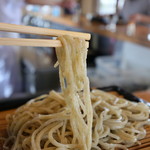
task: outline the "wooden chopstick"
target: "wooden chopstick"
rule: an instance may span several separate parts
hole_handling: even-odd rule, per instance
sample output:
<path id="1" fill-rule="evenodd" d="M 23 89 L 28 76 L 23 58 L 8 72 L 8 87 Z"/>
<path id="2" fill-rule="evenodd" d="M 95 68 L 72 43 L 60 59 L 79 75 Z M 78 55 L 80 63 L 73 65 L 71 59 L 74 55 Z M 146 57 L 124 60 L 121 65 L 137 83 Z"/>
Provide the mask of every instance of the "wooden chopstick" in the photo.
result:
<path id="1" fill-rule="evenodd" d="M 44 28 L 36 27 L 28 26 L 18 25 L 12 24 L 0 23 L 0 31 L 11 32 L 21 33 L 28 34 L 42 35 L 47 36 L 51 36 L 55 37 L 63 35 L 69 35 L 75 37 L 82 38 L 86 40 L 90 40 L 91 36 L 90 34 L 86 33 L 76 32 L 61 30 L 52 29 Z"/>
<path id="2" fill-rule="evenodd" d="M 17 38 L 0 38 L 0 45 L 7 46 L 12 46 L 10 45 L 15 46 L 25 46 L 40 47 L 61 47 L 62 45 L 60 41 L 58 40 L 49 40 L 49 39 L 47 40 L 43 39 L 45 40 L 41 39 L 33 39 Z"/>
<path id="3" fill-rule="evenodd" d="M 0 38 L 0 45 L 7 46 L 12 46 L 10 45 L 15 46 L 25 46 L 40 47 L 61 47 L 62 45 L 60 41 L 58 40 L 42 39 L 33 39 L 17 38 Z M 89 46 L 89 42 L 86 42 L 87 46 L 88 49 Z"/>

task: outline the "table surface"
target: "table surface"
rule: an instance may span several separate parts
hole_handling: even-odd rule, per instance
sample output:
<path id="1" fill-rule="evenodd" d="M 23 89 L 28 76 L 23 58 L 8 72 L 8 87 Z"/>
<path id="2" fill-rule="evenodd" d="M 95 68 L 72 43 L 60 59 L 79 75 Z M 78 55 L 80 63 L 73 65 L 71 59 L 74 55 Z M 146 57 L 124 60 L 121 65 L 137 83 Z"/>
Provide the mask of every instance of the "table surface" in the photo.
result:
<path id="1" fill-rule="evenodd" d="M 147 126 L 146 128 L 147 132 L 147 136 L 142 140 L 141 141 L 142 144 L 137 146 L 132 147 L 128 150 L 149 150 L 150 148 L 150 126 Z M 15 110 L 14 108 L 13 110 L 1 111 L 0 114 L 0 137 L 2 136 L 6 136 L 6 129 L 7 123 L 5 119 L 5 118 L 7 114 L 12 114 Z M 146 100 L 150 102 L 150 91 L 142 91 L 144 92 L 140 91 L 142 92 L 135 92 L 134 95 L 135 95 Z M 2 150 L 1 148 L 0 146 L 0 150 Z"/>
<path id="2" fill-rule="evenodd" d="M 96 33 L 97 34 L 112 38 L 116 38 L 114 39 L 130 42 L 135 43 L 143 46 L 150 47 L 150 41 L 148 38 L 150 35 L 150 28 L 145 26 L 138 25 L 137 24 L 135 33 L 131 35 L 127 34 L 127 25 L 117 25 L 116 31 L 114 32 L 112 32 L 106 29 L 106 26 L 101 24 L 102 23 L 96 22 L 92 22 L 88 20 L 83 16 L 80 16 L 78 20 L 79 21 L 75 21 L 74 16 L 63 15 L 56 17 L 48 15 L 42 15 L 38 13 L 34 13 L 30 12 L 29 14 L 35 16 L 40 16 L 45 20 L 51 21 L 57 23 L 64 25 L 81 29 L 85 30 L 88 32 Z"/>

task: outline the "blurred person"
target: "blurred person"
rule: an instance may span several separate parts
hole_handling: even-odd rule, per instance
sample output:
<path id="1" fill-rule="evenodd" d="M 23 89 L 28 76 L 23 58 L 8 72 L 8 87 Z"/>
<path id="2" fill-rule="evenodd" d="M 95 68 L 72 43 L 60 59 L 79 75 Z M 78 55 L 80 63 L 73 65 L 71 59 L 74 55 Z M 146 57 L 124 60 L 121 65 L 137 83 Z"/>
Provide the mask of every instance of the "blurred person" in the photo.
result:
<path id="1" fill-rule="evenodd" d="M 146 25 L 146 26 L 150 24 L 150 0 L 117 0 L 120 1 L 124 1 L 124 4 L 118 12 L 119 18 L 118 24 L 119 23 L 127 24 L 127 29 L 126 31 L 127 35 L 134 35 L 136 31 L 136 25 L 134 24 L 139 24 Z M 119 41 L 121 40 L 117 41 L 116 40 L 115 56 L 116 54 L 118 58 L 121 58 L 123 55 L 124 48 L 124 44 L 127 44 L 123 41 Z M 134 44 L 131 46 L 134 47 Z"/>
<path id="2" fill-rule="evenodd" d="M 150 0 L 125 0 L 125 2 L 122 10 L 121 11 L 120 15 L 121 17 L 124 21 L 124 22 L 128 23 L 132 22 L 136 23 L 140 23 L 149 24 L 150 22 Z"/>
<path id="3" fill-rule="evenodd" d="M 74 14 L 78 6 L 76 1 L 72 0 L 67 0 L 62 3 L 60 5 L 63 7 L 66 14 Z"/>
<path id="4" fill-rule="evenodd" d="M 19 51 L 18 47 L 12 46 L 0 46 L 0 98 L 7 97 L 8 97 L 15 93 L 20 92 L 21 92 L 22 89 L 21 72 L 19 60 Z M 58 5 L 68 9 L 72 9 L 74 8 L 76 3 L 75 0 L 0 0 L 0 22 L 6 23 L 17 24 L 21 24 L 22 13 L 22 9 L 23 7 L 26 3 L 40 5 Z M 0 32 L 0 37 L 9 37 L 16 38 L 20 35 L 16 33 L 14 33 Z"/>

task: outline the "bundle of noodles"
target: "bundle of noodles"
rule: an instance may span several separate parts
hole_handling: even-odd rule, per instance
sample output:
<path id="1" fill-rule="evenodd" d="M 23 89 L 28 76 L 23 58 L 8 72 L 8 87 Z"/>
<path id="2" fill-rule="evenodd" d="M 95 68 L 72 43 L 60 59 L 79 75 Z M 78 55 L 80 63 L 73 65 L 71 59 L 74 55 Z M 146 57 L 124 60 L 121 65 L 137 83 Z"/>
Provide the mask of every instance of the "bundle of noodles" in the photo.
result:
<path id="1" fill-rule="evenodd" d="M 8 130 L 9 138 L 14 143 L 12 146 L 12 150 L 24 149 L 25 150 L 30 149 L 35 150 L 39 150 L 43 149 L 47 150 L 52 149 L 75 149 L 90 150 L 92 142 L 92 124 L 93 114 L 90 96 L 89 83 L 86 70 L 87 44 L 85 40 L 71 37 L 67 36 L 57 38 L 63 43 L 63 47 L 56 49 L 58 61 L 55 65 L 59 65 L 59 73 L 62 93 L 58 94 L 53 91 L 48 95 L 46 95 L 31 101 L 25 105 L 19 108 L 14 115 L 8 118 L 9 124 Z M 38 100 L 43 99 L 42 102 Z M 8 141 L 5 145 L 10 142 Z"/>
<path id="2" fill-rule="evenodd" d="M 146 136 L 146 132 L 143 126 L 149 124 L 149 107 L 141 103 L 133 103 L 126 100 L 104 92 L 99 90 L 92 90 L 90 94 L 88 79 L 86 73 L 86 61 L 87 51 L 85 41 L 66 36 L 58 38 L 63 42 L 63 47 L 56 50 L 58 59 L 60 79 L 62 91 L 60 94 L 52 90 L 48 95 L 43 95 L 28 102 L 28 103 L 17 109 L 15 113 L 7 118 L 8 122 L 8 138 L 5 142 L 4 146 L 4 150 L 8 149 L 15 150 L 87 150 L 113 150 L 116 148 L 124 149 L 138 143 L 138 141 Z"/>
<path id="3" fill-rule="evenodd" d="M 101 148 L 107 150 L 113 150 L 116 148 L 125 149 L 136 144 L 140 144 L 141 143 L 137 140 L 143 139 L 146 135 L 146 130 L 144 129 L 144 125 L 149 125 L 150 123 L 149 116 L 150 110 L 148 106 L 142 103 L 134 103 L 127 100 L 99 90 L 95 90 L 91 91 L 91 97 L 93 109 L 93 137 L 92 141 L 93 141 L 92 145 L 95 149 L 93 150 L 98 150 Z"/>

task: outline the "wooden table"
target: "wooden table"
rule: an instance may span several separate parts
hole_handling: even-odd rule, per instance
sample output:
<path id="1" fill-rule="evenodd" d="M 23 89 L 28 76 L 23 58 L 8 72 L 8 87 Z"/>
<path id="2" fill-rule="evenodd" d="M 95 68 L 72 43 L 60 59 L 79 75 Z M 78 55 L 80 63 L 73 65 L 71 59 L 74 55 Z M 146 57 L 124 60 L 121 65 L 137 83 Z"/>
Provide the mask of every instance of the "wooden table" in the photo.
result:
<path id="1" fill-rule="evenodd" d="M 141 142 L 142 144 L 138 146 L 133 146 L 135 147 L 130 148 L 130 150 L 150 150 L 150 126 L 146 128 L 147 130 L 147 135 L 145 139 L 141 140 Z M 5 119 L 6 115 L 14 112 L 16 110 L 6 110 L 8 111 L 4 111 L 0 112 L 0 136 L 6 136 L 6 128 L 7 124 Z M 145 91 L 141 92 L 137 92 L 133 94 L 148 101 L 150 101 L 150 91 Z M 0 146 L 0 150 L 2 150 L 1 148 Z"/>
<path id="2" fill-rule="evenodd" d="M 94 33 L 105 36 L 111 38 L 115 38 L 115 39 L 129 42 L 137 44 L 148 47 L 150 48 L 150 40 L 148 40 L 148 35 L 150 34 L 150 30 L 148 27 L 144 26 L 140 26 L 140 25 L 136 27 L 136 31 L 135 34 L 131 35 L 130 36 L 127 32 L 127 25 L 117 25 L 116 31 L 114 32 L 112 32 L 106 29 L 106 26 L 101 24 L 98 22 L 92 22 L 88 20 L 83 16 L 80 16 L 78 20 L 79 21 L 75 21 L 74 16 L 66 15 L 62 15 L 58 17 L 56 17 L 49 15 L 43 15 L 39 13 L 28 12 L 29 14 L 34 16 L 37 17 L 41 17 L 45 20 L 50 21 L 61 24 L 62 25 L 68 26 L 84 30 L 88 32 Z"/>

